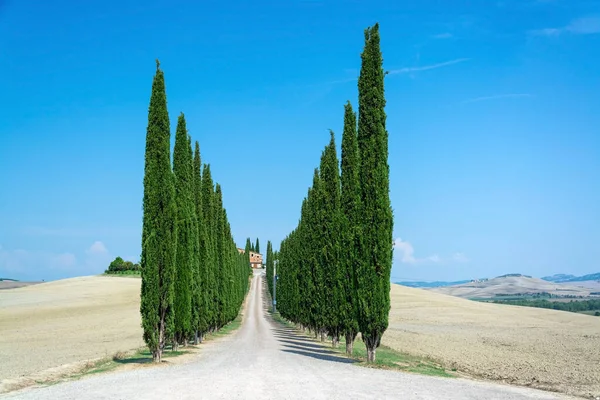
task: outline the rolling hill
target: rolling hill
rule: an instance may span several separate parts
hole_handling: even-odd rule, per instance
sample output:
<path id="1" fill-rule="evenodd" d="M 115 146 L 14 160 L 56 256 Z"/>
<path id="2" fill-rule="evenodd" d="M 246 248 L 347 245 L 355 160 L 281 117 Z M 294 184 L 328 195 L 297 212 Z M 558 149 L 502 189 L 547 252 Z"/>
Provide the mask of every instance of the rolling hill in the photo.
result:
<path id="1" fill-rule="evenodd" d="M 517 274 L 510 274 L 495 278 L 479 281 L 473 281 L 466 283 L 452 286 L 427 289 L 445 294 L 465 298 L 491 298 L 499 296 L 548 293 L 552 295 L 563 296 L 589 296 L 593 289 L 579 286 L 555 283 L 540 279 Z"/>
<path id="2" fill-rule="evenodd" d="M 600 273 L 595 273 L 593 274 L 589 274 L 581 276 L 577 276 L 568 274 L 557 274 L 550 276 L 540 278 L 547 281 L 559 283 L 570 282 L 598 281 L 600 281 Z"/>

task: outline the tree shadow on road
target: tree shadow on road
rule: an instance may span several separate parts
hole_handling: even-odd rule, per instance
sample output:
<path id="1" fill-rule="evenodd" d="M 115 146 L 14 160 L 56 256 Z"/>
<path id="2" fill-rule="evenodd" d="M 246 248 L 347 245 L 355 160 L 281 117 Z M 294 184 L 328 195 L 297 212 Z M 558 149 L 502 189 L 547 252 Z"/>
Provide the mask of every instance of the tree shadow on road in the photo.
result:
<path id="1" fill-rule="evenodd" d="M 296 350 L 288 349 L 283 349 L 282 351 L 287 353 L 291 353 L 300 355 L 315 358 L 321 360 L 337 362 L 342 363 L 350 364 L 355 362 L 355 360 L 342 357 L 323 354 L 313 352 Z"/>
<path id="2" fill-rule="evenodd" d="M 305 341 L 291 340 L 284 337 L 278 337 L 278 341 L 284 343 L 284 345 L 289 344 L 311 349 L 316 349 L 320 350 L 321 349 L 325 350 L 323 346 L 309 342 Z"/>
<path id="3" fill-rule="evenodd" d="M 339 355 L 333 351 L 325 348 L 321 345 L 312 341 L 308 337 L 300 335 L 297 331 L 289 328 L 279 327 L 274 324 L 272 330 L 275 337 L 284 348 L 280 351 L 314 358 L 322 360 L 349 364 L 357 362 L 356 361 Z"/>
<path id="4" fill-rule="evenodd" d="M 302 345 L 283 344 L 283 346 L 287 349 L 305 351 L 322 354 L 338 356 L 339 354 L 327 349 L 322 348 L 306 347 Z"/>

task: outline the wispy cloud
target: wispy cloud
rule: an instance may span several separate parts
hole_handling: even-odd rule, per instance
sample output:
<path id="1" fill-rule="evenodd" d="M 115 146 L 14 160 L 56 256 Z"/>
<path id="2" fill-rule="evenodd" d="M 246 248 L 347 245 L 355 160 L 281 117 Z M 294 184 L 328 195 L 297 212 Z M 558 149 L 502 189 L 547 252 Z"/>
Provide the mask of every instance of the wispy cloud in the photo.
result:
<path id="1" fill-rule="evenodd" d="M 95 241 L 86 252 L 89 254 L 105 254 L 109 252 L 103 242 L 99 241 Z"/>
<path id="2" fill-rule="evenodd" d="M 443 33 L 432 35 L 433 40 L 434 39 L 449 39 L 453 37 L 453 35 L 452 34 L 448 32 L 445 32 Z"/>
<path id="3" fill-rule="evenodd" d="M 596 16 L 591 17 L 585 17 L 572 20 L 568 25 L 561 27 L 539 29 L 530 31 L 531 34 L 539 36 L 558 36 L 567 33 L 578 35 L 583 35 L 600 33 L 600 17 Z"/>
<path id="4" fill-rule="evenodd" d="M 411 73 L 425 71 L 444 67 L 464 62 L 470 60 L 470 58 L 461 58 L 452 60 L 440 63 L 423 66 L 415 67 L 407 67 L 388 71 L 389 74 L 396 74 Z"/>
<path id="5" fill-rule="evenodd" d="M 32 270 L 36 269 L 69 270 L 77 265 L 77 258 L 73 253 L 67 252 L 62 253 L 34 252 L 28 251 L 21 249 L 9 250 L 0 246 L 0 276 L 9 277 L 14 274 L 31 274 Z"/>
<path id="6" fill-rule="evenodd" d="M 498 95 L 486 96 L 475 98 L 465 100 L 460 103 L 463 104 L 492 100 L 510 98 L 524 98 L 535 97 L 531 94 L 525 93 L 512 93 L 510 94 L 502 94 Z"/>
<path id="7" fill-rule="evenodd" d="M 0 245 L 0 277 L 14 277 L 25 276 L 35 280 L 41 279 L 49 275 L 58 276 L 97 274 L 102 271 L 108 266 L 111 256 L 106 246 L 100 241 L 95 241 L 83 252 L 77 252 L 81 257 L 77 257 L 75 253 L 71 252 L 57 252 L 33 251 L 21 249 L 6 249 Z"/>
<path id="8" fill-rule="evenodd" d="M 394 247 L 397 251 L 396 253 L 401 263 L 408 264 L 438 264 L 451 262 L 460 263 L 467 263 L 469 260 L 464 253 L 458 252 L 449 257 L 441 257 L 437 254 L 433 254 L 425 257 L 416 257 L 414 247 L 410 242 L 402 240 L 401 238 L 397 238 L 394 242 Z"/>
<path id="9" fill-rule="evenodd" d="M 460 263 L 464 263 L 469 261 L 469 260 L 464 253 L 460 252 L 456 252 L 452 257 L 453 260 Z"/>
<path id="10" fill-rule="evenodd" d="M 394 246 L 401 254 L 401 262 L 404 263 L 413 264 L 425 262 L 439 262 L 440 260 L 439 256 L 434 254 L 428 257 L 423 258 L 419 258 L 415 257 L 414 253 L 414 249 L 411 243 L 404 241 L 400 238 L 397 238 L 394 242 Z"/>

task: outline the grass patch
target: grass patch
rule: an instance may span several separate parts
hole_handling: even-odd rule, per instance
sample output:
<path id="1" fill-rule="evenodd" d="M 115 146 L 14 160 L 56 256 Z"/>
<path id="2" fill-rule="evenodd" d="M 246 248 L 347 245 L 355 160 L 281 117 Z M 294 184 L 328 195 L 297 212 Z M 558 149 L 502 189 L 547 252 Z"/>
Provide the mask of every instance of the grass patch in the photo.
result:
<path id="1" fill-rule="evenodd" d="M 389 369 L 393 369 L 425 375 L 443 377 L 454 377 L 448 372 L 438 363 L 431 360 L 402 353 L 381 344 L 376 353 L 376 360 L 374 364 L 366 364 L 367 353 L 365 344 L 362 340 L 358 339 L 354 343 L 354 351 L 353 358 L 357 359 L 362 366 L 375 367 Z M 341 341 L 340 348 L 334 350 L 345 355 L 345 342 Z"/>
<path id="2" fill-rule="evenodd" d="M 215 338 L 224 336 L 229 334 L 237 330 L 241 326 L 242 320 L 242 314 L 240 313 L 234 320 L 225 325 L 221 328 L 215 332 L 205 335 L 207 339 Z"/>

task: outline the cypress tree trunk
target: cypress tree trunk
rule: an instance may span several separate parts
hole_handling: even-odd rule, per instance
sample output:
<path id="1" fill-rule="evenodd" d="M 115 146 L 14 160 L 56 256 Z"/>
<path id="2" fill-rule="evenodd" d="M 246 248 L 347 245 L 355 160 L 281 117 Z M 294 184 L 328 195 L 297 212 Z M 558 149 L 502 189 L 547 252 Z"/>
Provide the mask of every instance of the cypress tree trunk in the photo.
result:
<path id="1" fill-rule="evenodd" d="M 390 305 L 390 279 L 393 250 L 393 241 L 392 237 L 393 219 L 389 195 L 388 134 L 385 126 L 386 122 L 384 88 L 384 72 L 382 66 L 383 61 L 380 49 L 379 27 L 376 23 L 373 27 L 365 30 L 365 47 L 361 55 L 362 63 L 358 84 L 359 94 L 358 146 L 360 159 L 361 211 L 360 232 L 357 239 L 361 261 L 357 263 L 356 277 L 358 304 L 358 320 L 361 333 L 369 353 L 368 362 L 374 361 L 376 349 L 388 324 Z"/>
<path id="2" fill-rule="evenodd" d="M 149 109 L 146 141 L 144 183 L 141 269 L 141 295 L 140 309 L 144 340 L 152 354 L 154 362 L 160 362 L 161 354 L 167 340 L 171 339 L 173 318 L 171 313 L 173 301 L 173 285 L 176 249 L 176 211 L 174 181 L 170 157 L 170 126 L 167 106 L 164 76 L 157 59 L 157 68 L 153 83 Z"/>
<path id="3" fill-rule="evenodd" d="M 339 344 L 339 336 L 338 334 L 334 334 L 332 337 L 332 346 L 333 348 L 337 348 Z"/>
<path id="4" fill-rule="evenodd" d="M 356 335 L 356 333 L 352 334 L 351 332 L 346 332 L 345 336 L 346 344 L 346 354 L 349 355 L 353 355 L 353 346 Z"/>

